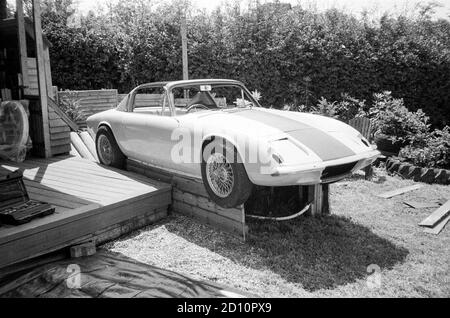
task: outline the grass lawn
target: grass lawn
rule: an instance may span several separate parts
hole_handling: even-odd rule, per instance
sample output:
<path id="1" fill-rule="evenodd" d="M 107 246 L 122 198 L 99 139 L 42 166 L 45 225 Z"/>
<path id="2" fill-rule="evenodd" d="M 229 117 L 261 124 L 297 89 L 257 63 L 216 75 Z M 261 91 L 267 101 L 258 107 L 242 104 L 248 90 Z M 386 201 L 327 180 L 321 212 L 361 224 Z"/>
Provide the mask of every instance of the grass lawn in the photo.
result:
<path id="1" fill-rule="evenodd" d="M 249 223 L 250 235 L 246 243 L 221 232 L 181 216 L 172 216 L 161 222 L 105 246 L 109 250 L 121 253 L 142 262 L 189 275 L 194 278 L 215 281 L 263 297 L 450 297 L 450 224 L 437 236 L 424 234 L 418 223 L 435 209 L 414 210 L 401 203 L 409 198 L 418 201 L 450 199 L 450 186 L 426 185 L 421 189 L 389 199 L 381 199 L 374 195 L 402 187 L 412 185 L 413 181 L 387 176 L 383 170 L 376 170 L 376 176 L 372 182 L 366 181 L 360 174 L 331 186 L 331 202 L 332 216 L 317 219 L 305 217 L 282 223 L 258 222 Z M 374 270 L 367 271 L 370 264 Z"/>

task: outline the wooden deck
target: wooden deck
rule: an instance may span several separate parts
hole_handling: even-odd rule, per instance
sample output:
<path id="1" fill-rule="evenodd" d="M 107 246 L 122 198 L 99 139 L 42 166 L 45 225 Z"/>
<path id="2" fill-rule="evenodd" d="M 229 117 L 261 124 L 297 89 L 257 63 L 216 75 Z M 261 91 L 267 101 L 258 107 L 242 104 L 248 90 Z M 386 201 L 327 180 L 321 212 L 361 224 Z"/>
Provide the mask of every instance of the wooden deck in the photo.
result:
<path id="1" fill-rule="evenodd" d="M 171 200 L 171 186 L 130 172 L 108 168 L 87 160 L 71 157 L 40 159 L 27 160 L 22 164 L 0 161 L 0 175 L 19 169 L 23 171 L 25 183 L 31 199 L 48 202 L 57 208 L 55 214 L 31 222 L 20 226 L 0 225 L 0 268 L 70 246 L 85 241 L 94 240 L 98 243 L 111 239 L 153 222 L 167 215 L 167 210 Z"/>

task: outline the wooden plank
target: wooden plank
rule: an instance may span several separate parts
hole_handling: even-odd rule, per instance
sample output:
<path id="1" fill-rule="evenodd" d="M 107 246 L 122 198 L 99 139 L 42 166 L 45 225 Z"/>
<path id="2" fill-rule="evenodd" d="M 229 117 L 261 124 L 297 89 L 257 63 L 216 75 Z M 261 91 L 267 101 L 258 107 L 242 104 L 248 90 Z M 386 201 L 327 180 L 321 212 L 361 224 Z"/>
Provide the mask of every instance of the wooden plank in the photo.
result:
<path id="1" fill-rule="evenodd" d="M 63 126 L 59 127 L 50 127 L 50 130 L 51 134 L 55 134 L 65 132 L 69 133 L 70 132 L 70 128 L 66 126 Z"/>
<path id="2" fill-rule="evenodd" d="M 190 205 L 179 201 L 174 201 L 173 206 L 174 212 L 196 219 L 204 223 L 215 227 L 223 231 L 242 237 L 243 231 L 247 233 L 248 228 L 240 222 L 237 222 L 233 220 L 219 215 L 203 209 L 196 207 Z"/>
<path id="3" fill-rule="evenodd" d="M 100 171 L 102 175 L 106 175 L 114 178 L 118 178 L 122 180 L 135 181 L 137 180 L 149 184 L 167 184 L 167 182 L 163 183 L 159 181 L 153 180 L 141 175 L 132 172 L 121 170 L 115 168 L 104 166 L 98 163 L 94 162 L 81 158 L 70 158 L 63 160 L 63 158 L 49 158 L 45 160 L 52 161 L 54 165 L 61 165 L 68 166 L 72 168 L 77 169 L 87 170 L 93 173 L 97 173 Z M 37 159 L 36 162 L 40 162 Z"/>
<path id="4" fill-rule="evenodd" d="M 87 200 L 62 192 L 57 189 L 49 188 L 42 185 L 38 183 L 29 181 L 30 180 L 25 180 L 25 184 L 27 189 L 30 193 L 35 193 L 40 194 L 60 200 L 70 202 L 75 204 L 73 205 L 79 206 L 88 205 L 94 202 Z"/>
<path id="5" fill-rule="evenodd" d="M 28 68 L 32 68 L 36 69 L 37 67 L 37 63 L 36 58 L 30 57 L 28 58 L 27 59 L 27 64 Z"/>
<path id="6" fill-rule="evenodd" d="M 54 214 L 43 218 L 35 219 L 28 223 L 18 226 L 0 229 L 0 247 L 8 243 L 18 240 L 40 233 L 44 233 L 52 229 L 57 228 L 63 224 L 70 223 L 87 216 L 90 212 L 99 210 L 101 206 L 97 204 L 89 204 L 76 209 L 70 210 L 64 214 Z"/>
<path id="7" fill-rule="evenodd" d="M 28 259 L 33 255 L 36 256 L 40 253 L 46 253 L 53 250 L 55 246 L 67 245 L 71 241 L 95 232 L 103 228 L 106 228 L 118 223 L 126 221 L 164 206 L 161 202 L 155 202 L 155 199 L 144 198 L 139 200 L 130 200 L 122 202 L 114 207 L 106 207 L 90 211 L 83 213 L 85 217 L 79 218 L 75 223 L 74 221 L 68 222 L 66 221 L 58 226 L 44 232 L 40 231 L 37 233 L 21 238 L 19 242 L 15 241 L 9 241 L 0 245 L 0 253 L 2 257 L 0 260 L 0 267 L 6 266 L 12 263 Z"/>
<path id="8" fill-rule="evenodd" d="M 74 144 L 70 144 L 70 155 L 77 157 L 80 157 L 81 159 L 81 156 L 78 152 L 73 145 Z"/>
<path id="9" fill-rule="evenodd" d="M 27 188 L 31 199 L 35 200 L 40 201 L 46 202 L 53 205 L 70 209 L 75 209 L 83 206 L 87 204 L 76 203 L 69 200 L 64 200 L 57 198 L 54 194 L 54 192 L 48 191 L 45 192 L 41 189 L 30 187 Z M 94 202 L 88 202 L 91 204 Z"/>
<path id="10" fill-rule="evenodd" d="M 84 199 L 105 205 L 115 201 L 127 199 L 133 195 L 139 195 L 157 188 L 141 188 L 135 187 L 130 189 L 128 193 L 119 193 L 120 190 L 111 188 L 109 189 L 105 189 L 96 185 L 93 185 L 87 180 L 83 182 L 78 182 L 71 179 L 62 179 L 61 177 L 43 176 L 38 182 L 27 178 L 26 170 L 25 172 L 26 184 L 31 184 L 38 188 L 41 185 L 47 188 L 53 189 L 57 189 L 71 195 L 77 196 Z"/>
<path id="11" fill-rule="evenodd" d="M 70 144 L 68 145 L 58 146 L 54 146 L 52 145 L 51 149 L 52 155 L 56 155 L 67 154 L 71 151 Z"/>
<path id="12" fill-rule="evenodd" d="M 129 198 L 129 196 L 113 197 L 115 196 L 108 195 L 103 192 L 98 193 L 94 193 L 88 189 L 81 187 L 76 187 L 72 185 L 65 185 L 64 181 L 56 182 L 49 181 L 49 180 L 44 183 L 37 182 L 28 180 L 36 186 L 39 184 L 51 189 L 57 189 L 61 191 L 70 195 L 76 196 L 85 200 L 97 203 L 103 206 L 115 201 L 119 200 L 123 200 Z"/>
<path id="13" fill-rule="evenodd" d="M 89 173 L 88 175 L 86 171 L 75 171 L 69 168 L 49 166 L 41 171 L 34 171 L 38 169 L 35 164 L 23 163 L 20 166 L 21 169 L 28 169 L 24 171 L 24 177 L 32 179 L 40 179 L 45 176 L 52 176 L 58 179 L 73 179 L 81 181 L 85 183 L 89 180 L 89 183 L 103 187 L 121 189 L 127 190 L 132 193 L 137 190 L 141 191 L 144 190 L 150 191 L 156 188 L 152 185 L 132 180 L 132 182 L 121 182 L 101 175 L 99 176 L 94 176 Z M 11 171 L 18 168 L 10 166 Z M 5 164 L 3 167 L 8 168 Z"/>
<path id="14" fill-rule="evenodd" d="M 173 186 L 185 192 L 186 192 L 198 195 L 205 197 L 209 197 L 209 196 L 202 182 L 185 178 L 179 177 L 174 177 L 173 180 Z"/>
<path id="15" fill-rule="evenodd" d="M 52 147 L 61 146 L 65 146 L 69 147 L 70 145 L 70 139 L 57 139 L 55 140 L 51 140 L 50 143 Z"/>
<path id="16" fill-rule="evenodd" d="M 52 86 L 51 67 L 50 60 L 49 47 L 45 45 L 44 46 L 44 50 L 43 54 L 44 58 L 44 66 L 46 79 L 47 89 L 47 93 L 49 97 L 50 98 L 54 98 L 53 93 L 53 88 L 52 90 L 53 84 Z"/>
<path id="17" fill-rule="evenodd" d="M 49 120 L 50 127 L 65 127 L 67 126 L 66 122 L 65 122 L 61 119 L 52 119 L 54 120 Z"/>
<path id="18" fill-rule="evenodd" d="M 437 208 L 441 206 L 442 205 L 438 202 L 420 202 L 409 200 L 408 201 L 404 201 L 403 203 L 408 206 L 415 209 L 436 208 Z"/>
<path id="19" fill-rule="evenodd" d="M 108 183 L 109 182 L 116 182 L 120 181 L 131 185 L 138 181 L 144 183 L 148 185 L 152 185 L 153 183 L 159 181 L 151 180 L 145 177 L 133 174 L 133 175 L 117 172 L 113 170 L 108 168 L 104 168 L 100 166 L 84 165 L 74 165 L 71 161 L 70 164 L 60 164 L 56 163 L 51 164 L 52 169 L 58 168 L 63 169 L 69 169 L 73 172 L 81 172 L 85 174 L 88 173 L 92 176 L 109 179 Z M 84 160 L 86 159 L 73 157 L 73 159 L 80 159 Z M 39 161 L 35 163 L 40 163 Z"/>
<path id="20" fill-rule="evenodd" d="M 423 187 L 423 185 L 415 185 L 407 187 L 406 187 L 399 189 L 398 189 L 381 194 L 377 195 L 378 197 L 387 199 L 412 191 L 417 190 Z"/>
<path id="21" fill-rule="evenodd" d="M 432 227 L 436 226 L 436 225 L 450 214 L 450 200 L 443 205 L 429 216 L 420 223 L 418 224 L 421 226 Z"/>
<path id="22" fill-rule="evenodd" d="M 135 161 L 127 159 L 126 166 L 126 170 L 130 171 L 139 175 L 145 176 L 154 180 L 156 180 L 168 183 L 172 183 L 172 180 L 173 176 L 169 174 L 168 173 L 158 169 L 154 169 L 147 166 L 141 164 Z"/>
<path id="23" fill-rule="evenodd" d="M 91 161 L 95 161 L 95 159 L 89 151 L 88 149 L 81 139 L 79 135 L 75 132 L 71 132 L 70 135 L 71 142 L 74 146 L 75 148 L 82 157 L 82 158 L 87 159 Z"/>
<path id="24" fill-rule="evenodd" d="M 84 132 L 80 132 L 79 136 L 91 154 L 95 159 L 95 161 L 99 162 L 99 161 L 96 150 L 96 146 L 94 141 L 90 135 L 87 131 L 82 131 Z"/>
<path id="25" fill-rule="evenodd" d="M 443 230 L 450 220 L 450 215 L 449 215 L 439 223 L 433 228 L 425 228 L 424 231 L 426 233 L 436 235 L 441 234 L 439 233 Z"/>
<path id="26" fill-rule="evenodd" d="M 43 141 L 45 157 L 47 158 L 51 156 L 50 134 L 49 131 L 48 108 L 48 100 L 46 80 L 44 56 L 43 34 L 41 24 L 41 15 L 40 0 L 32 0 L 33 8 L 33 18 L 35 34 L 36 52 L 37 60 L 37 64 L 39 87 L 39 92 L 41 111 L 42 115 L 41 120 L 42 118 Z"/>
<path id="27" fill-rule="evenodd" d="M 314 199 L 311 208 L 311 214 L 314 216 L 318 216 L 322 214 L 323 204 L 323 192 L 322 185 L 318 184 L 313 186 L 312 190 L 314 194 Z"/>
<path id="28" fill-rule="evenodd" d="M 128 183 L 135 184 L 136 181 L 143 183 L 149 186 L 159 187 L 160 186 L 167 186 L 167 183 L 162 182 L 150 179 L 144 176 L 130 172 L 104 166 L 94 162 L 92 162 L 82 158 L 68 157 L 63 158 L 55 158 L 39 159 L 27 160 L 27 162 L 33 161 L 34 164 L 55 167 L 61 167 L 75 171 L 82 171 L 82 172 L 97 176 L 120 180 Z"/>
<path id="29" fill-rule="evenodd" d="M 163 207 L 171 204 L 171 197 L 170 188 L 160 189 L 156 191 L 132 198 L 128 200 L 120 201 L 105 207 L 95 204 L 86 205 L 76 209 L 67 211 L 64 215 L 58 214 L 54 214 L 41 219 L 36 219 L 29 223 L 20 226 L 0 230 L 0 246 L 4 244 L 24 237 L 28 237 L 34 234 L 43 233 L 51 229 L 57 229 L 66 224 L 70 224 L 84 219 L 88 219 L 92 220 L 93 217 L 97 217 L 104 218 L 107 223 L 115 224 L 115 220 L 109 218 L 113 213 L 118 219 L 127 220 L 127 212 L 131 213 L 133 207 L 147 207 L 149 210 Z M 128 209 L 121 214 L 120 211 L 123 207 L 129 207 L 132 209 Z"/>
<path id="30" fill-rule="evenodd" d="M 47 196 L 40 192 L 35 190 L 34 188 L 30 188 L 29 194 L 31 199 L 38 201 L 40 201 L 45 202 L 58 207 L 63 207 L 69 209 L 75 209 L 84 206 L 78 203 L 74 203 L 69 201 L 63 200 L 58 199 L 53 196 Z"/>
<path id="31" fill-rule="evenodd" d="M 107 184 L 100 184 L 97 182 L 93 182 L 93 180 L 87 180 L 87 177 L 81 178 L 77 178 L 73 176 L 68 176 L 65 178 L 60 175 L 51 175 L 47 173 L 39 173 L 33 176 L 37 181 L 31 180 L 33 179 L 28 179 L 26 174 L 23 176 L 32 182 L 37 182 L 45 186 L 50 186 L 48 187 L 57 186 L 61 183 L 64 188 L 60 189 L 65 189 L 67 188 L 73 190 L 79 189 L 81 191 L 88 190 L 88 194 L 92 190 L 95 194 L 102 195 L 113 198 L 117 195 L 120 196 L 130 196 L 154 189 L 149 187 L 138 187 L 132 188 L 128 187 L 117 187 L 113 184 L 105 185 Z"/>
<path id="32" fill-rule="evenodd" d="M 131 195 L 136 194 L 142 192 L 151 191 L 157 188 L 136 182 L 133 186 L 126 185 L 119 182 L 113 183 L 109 180 L 101 180 L 97 178 L 88 178 L 88 175 L 66 173 L 65 176 L 63 171 L 59 172 L 53 172 L 49 173 L 49 171 L 41 172 L 38 171 L 37 173 L 31 173 L 30 177 L 35 179 L 41 182 L 41 180 L 53 180 L 58 181 L 63 179 L 69 185 L 75 185 L 84 186 L 88 188 L 99 189 L 100 194 L 103 191 L 124 195 Z M 24 177 L 29 178 L 27 173 L 25 173 Z"/>
<path id="33" fill-rule="evenodd" d="M 69 145 L 70 143 L 70 135 L 68 131 L 62 131 L 64 132 L 56 133 L 52 133 L 51 131 L 51 138 L 52 142 L 54 140 L 66 139 L 68 142 Z"/>
<path id="34" fill-rule="evenodd" d="M 16 0 L 16 11 L 17 19 L 18 33 L 19 51 L 19 55 L 21 70 L 22 80 L 22 84 L 24 88 L 29 85 L 29 81 L 27 65 L 27 46 L 26 39 L 25 26 L 23 6 L 23 0 Z"/>
<path id="35" fill-rule="evenodd" d="M 71 158 L 60 160 L 56 158 L 50 158 L 52 159 L 32 160 L 28 160 L 19 164 L 6 163 L 2 165 L 5 169 L 15 170 L 19 169 L 26 170 L 41 168 L 47 173 L 52 174 L 55 169 L 55 175 L 60 174 L 57 172 L 61 171 L 70 175 L 79 175 L 84 177 L 89 176 L 96 176 L 95 179 L 110 185 L 114 182 L 114 186 L 118 186 L 122 185 L 126 187 L 137 188 L 137 189 L 144 188 L 150 190 L 150 191 L 158 187 L 167 187 L 167 183 L 158 182 L 135 174 L 103 166 L 83 159 Z M 32 178 L 39 171 L 24 171 L 25 175 Z"/>
<path id="36" fill-rule="evenodd" d="M 49 108 L 49 120 L 55 120 L 60 119 L 60 118 L 57 113 Z"/>
<path id="37" fill-rule="evenodd" d="M 242 222 L 242 210 L 237 208 L 233 209 L 226 209 L 219 207 L 207 198 L 200 197 L 184 192 L 183 192 L 178 189 L 173 189 L 173 201 L 179 201 L 183 203 L 198 207 L 206 211 L 210 211 L 215 214 L 233 220 L 237 222 Z"/>
<path id="38" fill-rule="evenodd" d="M 49 103 L 50 109 L 56 113 L 64 123 L 68 126 L 70 132 L 70 128 L 73 131 L 78 131 L 79 128 L 77 124 L 73 121 L 61 110 L 56 102 L 51 98 L 49 98 Z"/>
<path id="39" fill-rule="evenodd" d="M 99 230 L 94 233 L 92 238 L 97 244 L 101 244 L 118 238 L 128 233 L 130 233 L 144 227 L 157 221 L 168 216 L 168 206 L 162 208 L 158 208 L 153 211 L 148 211 L 146 214 L 135 217 L 119 223 L 115 224 L 108 228 Z"/>

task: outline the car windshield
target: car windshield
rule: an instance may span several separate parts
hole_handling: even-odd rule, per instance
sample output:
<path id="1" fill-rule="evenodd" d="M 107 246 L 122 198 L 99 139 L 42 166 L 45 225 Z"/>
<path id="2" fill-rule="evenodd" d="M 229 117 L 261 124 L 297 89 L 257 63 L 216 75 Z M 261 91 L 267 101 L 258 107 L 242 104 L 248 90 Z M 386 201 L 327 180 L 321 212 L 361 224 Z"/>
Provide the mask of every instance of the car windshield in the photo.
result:
<path id="1" fill-rule="evenodd" d="M 226 84 L 206 84 L 202 85 L 189 85 L 173 88 L 171 91 L 170 96 L 175 107 L 176 113 L 206 110 L 217 110 L 235 108 L 240 108 L 258 106 L 254 99 L 245 89 L 238 85 Z"/>

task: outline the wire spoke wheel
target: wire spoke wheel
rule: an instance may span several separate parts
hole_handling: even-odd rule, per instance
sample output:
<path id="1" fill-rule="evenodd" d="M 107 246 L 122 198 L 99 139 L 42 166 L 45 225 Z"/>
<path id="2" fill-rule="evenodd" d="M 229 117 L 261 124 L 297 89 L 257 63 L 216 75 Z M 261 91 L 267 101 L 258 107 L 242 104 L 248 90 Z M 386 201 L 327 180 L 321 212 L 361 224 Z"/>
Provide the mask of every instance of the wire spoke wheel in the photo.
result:
<path id="1" fill-rule="evenodd" d="M 102 162 L 106 164 L 106 165 L 110 165 L 112 163 L 113 159 L 113 152 L 111 144 L 107 136 L 105 135 L 100 135 L 98 139 L 98 154 Z"/>
<path id="2" fill-rule="evenodd" d="M 220 198 L 226 198 L 232 193 L 235 181 L 235 177 L 231 163 L 227 161 L 225 156 L 219 153 L 213 153 L 208 159 L 206 163 L 206 171 L 207 179 L 212 191 Z"/>

